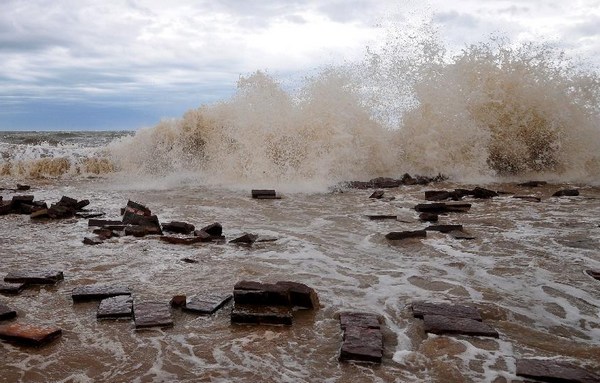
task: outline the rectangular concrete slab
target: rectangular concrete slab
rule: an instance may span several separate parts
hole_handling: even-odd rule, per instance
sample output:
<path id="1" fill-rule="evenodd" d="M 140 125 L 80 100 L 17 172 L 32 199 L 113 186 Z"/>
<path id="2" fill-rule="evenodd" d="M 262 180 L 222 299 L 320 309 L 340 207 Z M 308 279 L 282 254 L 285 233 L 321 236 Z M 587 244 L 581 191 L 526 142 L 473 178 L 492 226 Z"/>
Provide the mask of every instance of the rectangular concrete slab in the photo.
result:
<path id="1" fill-rule="evenodd" d="M 152 327 L 168 327 L 173 326 L 173 321 L 170 309 L 170 305 L 167 303 L 151 301 L 147 302 L 134 303 L 134 320 L 136 329 Z"/>
<path id="2" fill-rule="evenodd" d="M 0 339 L 24 345 L 39 346 L 50 342 L 58 337 L 62 334 L 62 329 L 55 327 L 43 327 L 30 324 L 15 323 L 4 325 L 0 325 Z"/>

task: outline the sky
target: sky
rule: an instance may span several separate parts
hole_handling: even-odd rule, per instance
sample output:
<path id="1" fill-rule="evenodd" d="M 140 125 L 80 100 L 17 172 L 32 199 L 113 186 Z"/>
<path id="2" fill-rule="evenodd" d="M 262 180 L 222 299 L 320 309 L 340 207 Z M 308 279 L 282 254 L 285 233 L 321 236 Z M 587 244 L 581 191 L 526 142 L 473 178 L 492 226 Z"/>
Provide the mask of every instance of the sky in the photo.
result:
<path id="1" fill-rule="evenodd" d="M 240 77 L 262 70 L 277 78 L 293 78 L 325 66 L 357 61 L 365 58 L 366 48 L 376 46 L 393 27 L 408 28 L 423 21 L 432 23 L 450 50 L 488 39 L 491 34 L 502 34 L 515 43 L 530 41 L 548 41 L 558 46 L 572 56 L 598 66 L 600 62 L 600 0 L 421 0 L 290 0 L 286 1 L 200 0 L 0 0 L 0 130 L 131 130 L 154 125 L 164 118 L 180 117 L 187 109 L 224 100 L 231 96 Z"/>

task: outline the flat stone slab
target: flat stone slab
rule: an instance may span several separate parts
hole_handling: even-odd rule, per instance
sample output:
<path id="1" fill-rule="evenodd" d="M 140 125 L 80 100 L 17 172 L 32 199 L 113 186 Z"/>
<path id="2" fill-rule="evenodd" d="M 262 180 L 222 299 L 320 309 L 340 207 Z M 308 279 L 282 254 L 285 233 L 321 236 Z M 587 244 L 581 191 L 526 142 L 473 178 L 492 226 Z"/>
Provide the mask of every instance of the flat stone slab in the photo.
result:
<path id="1" fill-rule="evenodd" d="M 391 232 L 385 235 L 386 239 L 391 240 L 402 240 L 412 238 L 426 238 L 427 235 L 425 230 L 417 230 L 413 231 Z"/>
<path id="2" fill-rule="evenodd" d="M 469 318 L 453 317 L 449 317 L 441 315 L 424 315 L 423 318 L 425 326 L 425 332 L 441 335 L 444 334 L 467 335 L 472 336 L 482 336 L 498 338 L 499 336 L 498 332 L 488 325 L 482 322 Z"/>
<path id="3" fill-rule="evenodd" d="M 236 304 L 246 305 L 283 306 L 290 306 L 290 299 L 288 290 L 285 286 L 281 286 L 276 284 L 244 281 L 237 283 L 234 287 L 233 297 Z"/>
<path id="4" fill-rule="evenodd" d="M 18 294 L 25 288 L 26 284 L 24 283 L 14 283 L 4 282 L 0 281 L 0 293 L 3 294 L 11 294 L 15 295 Z"/>
<path id="5" fill-rule="evenodd" d="M 58 337 L 62 334 L 62 329 L 55 327 L 42 327 L 29 324 L 15 323 L 10 323 L 12 324 L 0 325 L 0 338 L 7 341 L 25 345 L 39 346 L 50 342 Z"/>
<path id="6" fill-rule="evenodd" d="M 570 364 L 554 360 L 528 359 L 518 359 L 516 362 L 516 375 L 528 378 L 532 378 L 540 381 L 549 382 L 557 382 L 566 383 L 570 382 L 585 383 L 600 382 L 600 375 L 595 374 L 575 365 Z"/>
<path id="7" fill-rule="evenodd" d="M 449 202 L 447 203 L 437 203 L 419 204 L 415 206 L 415 210 L 419 212 L 435 213 L 437 214 L 449 212 L 466 212 L 470 210 L 472 204 L 466 203 L 457 202 L 455 203 Z"/>
<path id="8" fill-rule="evenodd" d="M 47 270 L 20 270 L 18 271 L 9 272 L 4 278 L 4 282 L 14 283 L 37 284 L 55 284 L 60 281 L 64 279 L 63 271 Z"/>
<path id="9" fill-rule="evenodd" d="M 340 325 L 344 333 L 339 359 L 342 361 L 357 361 L 364 362 L 381 363 L 383 355 L 383 338 L 379 316 L 371 313 L 351 312 L 340 313 Z"/>
<path id="10" fill-rule="evenodd" d="M 88 224 L 89 227 L 97 227 L 118 226 L 122 226 L 126 225 L 121 221 L 115 220 L 93 219 L 89 219 Z"/>
<path id="11" fill-rule="evenodd" d="M 84 237 L 82 243 L 86 245 L 92 245 L 90 246 L 98 245 L 103 243 L 103 240 L 100 238 L 96 238 Z"/>
<path id="12" fill-rule="evenodd" d="M 579 194 L 580 194 L 578 189 L 564 189 L 556 192 L 551 196 L 555 197 L 572 196 L 579 196 Z"/>
<path id="13" fill-rule="evenodd" d="M 292 309 L 287 306 L 267 306 L 245 305 L 235 303 L 231 315 L 231 322 L 241 324 L 256 324 L 279 325 L 292 325 L 293 319 Z"/>
<path id="14" fill-rule="evenodd" d="M 265 189 L 252 189 L 251 192 L 252 198 L 257 199 L 279 199 L 281 198 L 277 195 L 275 190 Z"/>
<path id="15" fill-rule="evenodd" d="M 375 214 L 371 215 L 367 215 L 365 216 L 371 220 L 395 220 L 397 219 L 397 215 L 386 215 L 380 214 L 382 215 Z"/>
<path id="16" fill-rule="evenodd" d="M 74 288 L 72 292 L 72 297 L 73 301 L 83 301 L 100 300 L 105 299 L 111 297 L 124 295 L 129 296 L 131 295 L 131 291 L 128 287 L 122 286 L 98 285 L 89 285 L 87 286 L 82 286 Z"/>
<path id="17" fill-rule="evenodd" d="M 178 221 L 170 221 L 172 222 L 162 224 L 162 230 L 167 232 L 183 234 L 188 234 L 192 233 L 195 229 L 194 225 L 186 222 Z"/>
<path id="18" fill-rule="evenodd" d="M 447 224 L 443 225 L 431 225 L 424 229 L 427 231 L 437 231 L 443 233 L 447 233 L 453 231 L 462 231 L 463 229 L 463 225 L 457 224 Z"/>
<path id="19" fill-rule="evenodd" d="M 380 329 L 380 323 L 379 316 L 375 314 L 370 313 L 350 312 L 340 313 L 340 325 L 343 331 L 348 327 L 356 327 L 376 329 Z"/>
<path id="20" fill-rule="evenodd" d="M 1 303 L 0 304 L 0 320 L 6 320 L 11 319 L 16 317 L 17 315 L 16 311 Z"/>
<path id="21" fill-rule="evenodd" d="M 187 311 L 199 314 L 212 314 L 222 307 L 228 302 L 232 299 L 232 294 L 222 293 L 224 294 L 204 294 L 195 296 L 186 301 L 186 305 L 182 308 Z"/>
<path id="22" fill-rule="evenodd" d="M 131 317 L 133 314 L 133 298 L 128 295 L 120 295 L 107 298 L 102 300 L 99 305 L 97 312 L 97 319 L 107 319 L 116 318 Z"/>
<path id="23" fill-rule="evenodd" d="M 170 309 L 170 305 L 167 303 L 150 301 L 152 302 L 136 302 L 134 305 L 134 320 L 136 329 L 152 327 L 168 327 L 173 326 L 173 321 Z"/>
<path id="24" fill-rule="evenodd" d="M 458 240 L 471 240 L 476 239 L 476 237 L 468 232 L 464 231 L 454 230 L 456 231 L 452 231 L 448 232 L 449 235 Z"/>
<path id="25" fill-rule="evenodd" d="M 447 317 L 468 318 L 479 321 L 482 320 L 480 313 L 475 307 L 463 305 L 458 305 L 446 303 L 415 302 L 414 302 L 412 305 L 413 316 L 417 318 L 423 318 L 424 315 L 442 315 Z"/>

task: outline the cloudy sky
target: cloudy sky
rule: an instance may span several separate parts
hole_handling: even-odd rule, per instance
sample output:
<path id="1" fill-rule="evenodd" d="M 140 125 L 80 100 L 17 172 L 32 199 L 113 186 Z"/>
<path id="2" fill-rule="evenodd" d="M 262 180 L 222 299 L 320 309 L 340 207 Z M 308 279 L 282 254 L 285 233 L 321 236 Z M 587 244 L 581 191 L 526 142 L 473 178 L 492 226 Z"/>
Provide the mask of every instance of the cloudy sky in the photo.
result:
<path id="1" fill-rule="evenodd" d="M 571 55 L 600 65 L 600 0 L 421 0 L 291 0 L 285 1 L 207 0 L 0 0 L 0 130 L 28 130 L 135 129 L 156 124 L 161 118 L 180 116 L 187 109 L 226 98 L 232 94 L 239 77 L 261 69 L 281 79 L 300 75 L 326 65 L 358 60 L 365 56 L 365 46 L 376 46 L 392 25 L 400 29 L 427 19 L 435 24 L 449 49 L 459 49 L 466 44 L 486 40 L 491 33 L 502 33 L 514 42 L 545 39 L 562 47 Z"/>

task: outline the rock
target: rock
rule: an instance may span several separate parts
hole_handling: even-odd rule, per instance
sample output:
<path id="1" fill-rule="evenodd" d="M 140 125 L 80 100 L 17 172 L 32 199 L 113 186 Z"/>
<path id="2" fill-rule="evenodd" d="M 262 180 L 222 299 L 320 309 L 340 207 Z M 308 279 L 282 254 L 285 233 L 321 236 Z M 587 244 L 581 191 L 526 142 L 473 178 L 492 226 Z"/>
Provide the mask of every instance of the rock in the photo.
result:
<path id="1" fill-rule="evenodd" d="M 17 190 L 20 191 L 25 191 L 30 190 L 31 187 L 28 185 L 21 184 L 17 184 Z"/>
<path id="2" fill-rule="evenodd" d="M 579 194 L 580 194 L 578 189 L 563 189 L 556 192 L 551 196 L 555 197 L 572 196 L 579 196 Z"/>
<path id="3" fill-rule="evenodd" d="M 415 210 L 419 212 L 433 213 L 437 214 L 449 212 L 465 212 L 469 210 L 472 204 L 466 203 L 430 203 L 428 204 L 419 204 L 415 206 Z"/>
<path id="4" fill-rule="evenodd" d="M 101 217 L 105 215 L 105 213 L 103 212 L 89 212 L 91 213 L 85 212 L 76 212 L 75 214 L 77 217 L 86 219 L 93 218 Z"/>
<path id="5" fill-rule="evenodd" d="M 442 334 L 451 334 L 477 336 L 485 336 L 498 338 L 499 336 L 496 330 L 484 323 L 470 318 L 458 317 L 449 317 L 441 315 L 435 315 L 425 314 L 423 317 L 425 328 L 425 332 L 441 335 Z"/>
<path id="6" fill-rule="evenodd" d="M 4 278 L 5 282 L 15 283 L 36 284 L 55 284 L 64 278 L 62 271 L 48 270 L 41 270 L 37 271 L 31 270 L 20 270 L 18 271 L 9 272 Z"/>
<path id="7" fill-rule="evenodd" d="M 402 180 L 399 180 L 387 177 L 379 177 L 377 178 L 372 179 L 369 181 L 373 186 L 375 188 L 394 188 L 398 187 L 402 184 Z"/>
<path id="8" fill-rule="evenodd" d="M 165 242 L 172 244 L 190 245 L 196 243 L 207 242 L 207 240 L 201 237 L 191 237 L 185 238 L 170 236 L 161 236 L 160 239 Z"/>
<path id="9" fill-rule="evenodd" d="M 109 239 L 113 237 L 120 237 L 117 233 L 112 230 L 108 228 L 100 228 L 98 229 L 94 229 L 93 232 L 95 234 L 102 239 Z"/>
<path id="10" fill-rule="evenodd" d="M 241 324 L 257 324 L 280 325 L 292 325 L 293 321 L 292 310 L 289 306 L 267 306 L 245 305 L 235 303 L 232 310 L 231 317 L 231 322 Z"/>
<path id="11" fill-rule="evenodd" d="M 0 304 L 0 321 L 15 318 L 17 315 L 16 311 L 11 309 L 7 306 L 1 303 Z"/>
<path id="12" fill-rule="evenodd" d="M 382 190 L 376 190 L 371 194 L 369 198 L 378 199 L 384 198 L 383 197 L 385 192 Z"/>
<path id="13" fill-rule="evenodd" d="M 516 375 L 546 382 L 559 382 L 596 383 L 600 382 L 600 375 L 595 374 L 575 365 L 559 361 L 547 359 L 517 359 L 516 364 Z"/>
<path id="14" fill-rule="evenodd" d="M 139 215 L 131 213 L 126 212 L 123 218 L 123 223 L 135 226 L 152 227 L 156 229 L 162 233 L 160 223 L 156 215 L 150 216 Z"/>
<path id="15" fill-rule="evenodd" d="M 176 308 L 180 307 L 184 307 L 186 304 L 187 299 L 185 295 L 176 295 L 171 299 L 170 304 L 172 307 L 176 307 Z"/>
<path id="16" fill-rule="evenodd" d="M 429 222 L 437 222 L 438 220 L 438 214 L 432 213 L 428 213 L 424 212 L 419 215 L 419 219 L 422 221 Z"/>
<path id="17" fill-rule="evenodd" d="M 82 210 L 84 208 L 90 204 L 90 201 L 86 199 L 80 201 L 78 201 L 75 206 L 75 209 L 78 211 Z"/>
<path id="18" fill-rule="evenodd" d="M 395 220 L 397 219 L 397 215 L 365 215 L 371 220 L 385 220 L 389 219 L 391 220 Z"/>
<path id="19" fill-rule="evenodd" d="M 126 206 L 123 210 L 122 215 L 125 215 L 125 213 L 132 213 L 137 215 L 148 216 L 148 217 L 152 215 L 151 210 L 149 209 L 145 206 L 139 203 L 129 200 Z"/>
<path id="20" fill-rule="evenodd" d="M 133 225 L 135 226 L 126 226 L 124 232 L 125 236 L 143 237 L 148 233 L 146 229 L 146 227 L 137 225 Z"/>
<path id="21" fill-rule="evenodd" d="M 40 346 L 48 343 L 60 336 L 62 333 L 62 329 L 55 327 L 41 327 L 29 324 L 12 323 L 5 325 L 0 325 L 0 338 L 7 341 L 25 345 Z"/>
<path id="22" fill-rule="evenodd" d="M 258 237 L 258 235 L 248 233 L 244 233 L 243 235 L 237 238 L 230 241 L 229 243 L 244 244 L 250 245 L 256 241 Z"/>
<path id="23" fill-rule="evenodd" d="M 473 198 L 482 199 L 487 199 L 499 196 L 498 192 L 492 190 L 479 187 L 477 187 L 473 189 L 472 194 Z"/>
<path id="24" fill-rule="evenodd" d="M 237 283 L 234 287 L 233 297 L 236 304 L 247 305 L 251 305 L 290 306 L 290 302 L 289 291 L 285 286 L 274 284 L 254 282 L 242 281 Z"/>
<path id="25" fill-rule="evenodd" d="M 173 322 L 169 305 L 161 302 L 140 302 L 134 304 L 134 320 L 136 329 L 151 327 L 166 327 L 173 326 Z"/>
<path id="26" fill-rule="evenodd" d="M 126 296 L 130 296 L 131 292 L 129 288 L 124 286 L 100 285 L 88 285 L 74 288 L 71 295 L 74 302 L 78 302 L 105 299 L 111 297 L 124 295 Z"/>
<path id="27" fill-rule="evenodd" d="M 221 238 L 223 234 L 222 233 L 222 226 L 220 223 L 216 222 L 214 223 L 209 225 L 202 228 L 201 231 L 202 231 L 208 234 L 213 237 L 217 237 Z"/>
<path id="28" fill-rule="evenodd" d="M 547 182 L 545 181 L 530 181 L 526 182 L 517 184 L 518 186 L 529 187 L 537 187 L 542 186 L 547 184 Z"/>
<path id="29" fill-rule="evenodd" d="M 133 312 L 132 306 L 133 304 L 133 298 L 129 295 L 118 295 L 109 298 L 103 299 L 100 303 L 96 315 L 98 319 L 120 318 L 127 317 L 131 317 Z"/>
<path id="30" fill-rule="evenodd" d="M 10 214 L 12 210 L 12 206 L 11 202 L 6 202 L 0 201 L 0 215 L 5 215 Z"/>
<path id="31" fill-rule="evenodd" d="M 391 232 L 385 235 L 386 239 L 391 240 L 402 240 L 410 238 L 426 238 L 426 231 L 424 230 L 417 230 L 413 231 Z"/>
<path id="32" fill-rule="evenodd" d="M 208 294 L 198 295 L 185 302 L 184 311 L 193 312 L 199 314 L 212 314 L 222 307 L 228 302 L 232 299 L 232 295 L 227 293 L 220 294 Z"/>
<path id="33" fill-rule="evenodd" d="M 195 264 L 193 263 L 198 263 L 198 261 L 190 258 L 182 258 L 181 260 L 186 263 L 190 263 Z"/>
<path id="34" fill-rule="evenodd" d="M 107 228 L 113 230 L 124 230 L 126 226 L 123 222 L 115 220 L 92 219 L 91 219 L 89 219 L 88 223 L 88 227 L 100 227 Z"/>
<path id="35" fill-rule="evenodd" d="M 469 233 L 462 230 L 454 230 L 447 233 L 452 236 L 454 239 L 461 240 L 471 240 L 476 239 L 476 237 Z"/>
<path id="36" fill-rule="evenodd" d="M 383 338 L 378 315 L 367 313 L 340 313 L 340 324 L 343 331 L 343 340 L 339 357 L 341 361 L 357 361 L 364 362 L 381 363 L 383 355 Z"/>
<path id="37" fill-rule="evenodd" d="M 3 294 L 10 294 L 14 295 L 18 294 L 25 288 L 26 284 L 24 283 L 14 283 L 4 282 L 0 281 L 0 293 Z"/>
<path id="38" fill-rule="evenodd" d="M 453 231 L 461 231 L 463 230 L 463 226 L 459 224 L 448 224 L 444 225 L 431 225 L 424 229 L 427 231 L 436 231 L 444 233 L 447 233 Z"/>
<path id="39" fill-rule="evenodd" d="M 189 234 L 195 230 L 195 226 L 191 224 L 185 222 L 177 221 L 172 221 L 172 222 L 164 224 L 162 224 L 162 230 L 167 232 L 183 234 Z"/>
<path id="40" fill-rule="evenodd" d="M 600 280 L 600 270 L 586 270 L 585 272 L 590 276 L 595 279 L 598 280 Z"/>
<path id="41" fill-rule="evenodd" d="M 448 317 L 468 318 L 480 321 L 482 320 L 480 313 L 475 307 L 470 306 L 445 303 L 417 302 L 412 303 L 413 316 L 417 318 L 423 318 L 424 315 L 442 315 Z"/>
<path id="42" fill-rule="evenodd" d="M 98 238 L 94 238 L 84 237 L 83 241 L 81 242 L 86 245 L 98 245 L 103 243 L 102 239 Z"/>
<path id="43" fill-rule="evenodd" d="M 531 202 L 541 202 L 541 198 L 535 196 L 517 195 L 516 195 L 512 197 L 514 198 L 524 200 Z"/>
<path id="44" fill-rule="evenodd" d="M 20 204 L 27 204 L 31 205 L 32 204 L 34 200 L 34 196 L 32 195 L 16 195 L 12 197 L 11 204 L 13 208 L 17 208 Z"/>
<path id="45" fill-rule="evenodd" d="M 280 281 L 275 284 L 278 286 L 284 287 L 288 291 L 290 306 L 306 309 L 319 309 L 319 300 L 316 291 L 312 288 L 302 283 L 289 281 Z"/>
<path id="46" fill-rule="evenodd" d="M 50 217 L 48 209 L 42 209 L 34 211 L 30 214 L 30 219 L 37 219 L 48 218 Z"/>
<path id="47" fill-rule="evenodd" d="M 69 207 L 75 210 L 78 203 L 79 202 L 75 199 L 70 197 L 64 196 L 62 196 L 58 203 L 56 205 L 62 206 Z"/>
<path id="48" fill-rule="evenodd" d="M 256 189 L 252 189 L 251 194 L 253 199 L 281 199 L 277 195 L 275 191 L 276 190 Z"/>

